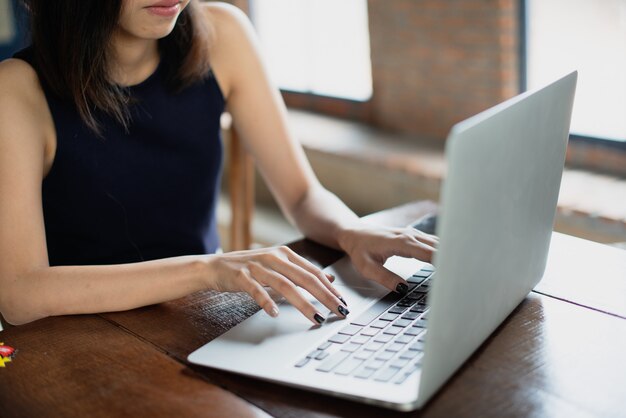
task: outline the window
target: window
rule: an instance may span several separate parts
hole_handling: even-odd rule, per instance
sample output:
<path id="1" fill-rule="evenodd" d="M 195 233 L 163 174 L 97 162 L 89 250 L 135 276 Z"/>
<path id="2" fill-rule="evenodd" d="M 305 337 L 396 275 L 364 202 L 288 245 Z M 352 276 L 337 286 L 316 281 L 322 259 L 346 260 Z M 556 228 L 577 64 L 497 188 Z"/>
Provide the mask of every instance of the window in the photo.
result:
<path id="1" fill-rule="evenodd" d="M 367 6 L 367 0 L 250 0 L 251 17 L 260 38 L 262 52 L 270 71 L 270 75 L 280 88 L 286 90 L 364 101 L 370 98 L 372 93 L 372 85 Z"/>
<path id="2" fill-rule="evenodd" d="M 609 139 L 626 142 L 626 0 L 526 0 L 527 60 L 527 87 L 531 89 L 542 85 L 574 69 L 579 70 L 579 75 L 572 122 L 572 133 L 582 136 Z"/>

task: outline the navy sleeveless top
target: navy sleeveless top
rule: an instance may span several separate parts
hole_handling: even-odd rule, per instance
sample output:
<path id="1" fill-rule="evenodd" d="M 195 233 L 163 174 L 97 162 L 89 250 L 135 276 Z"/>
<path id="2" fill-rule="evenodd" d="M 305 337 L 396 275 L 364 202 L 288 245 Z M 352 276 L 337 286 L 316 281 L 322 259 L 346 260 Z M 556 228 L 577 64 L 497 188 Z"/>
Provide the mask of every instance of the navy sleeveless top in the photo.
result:
<path id="1" fill-rule="evenodd" d="M 102 128 L 103 137 L 99 137 L 84 124 L 73 104 L 56 97 L 39 76 L 55 126 L 57 146 L 53 165 L 42 184 L 42 199 L 46 236 L 50 265 L 75 265 L 127 263 L 183 255 L 214 253 L 219 246 L 215 212 L 223 153 L 220 130 L 220 117 L 224 109 L 224 98 L 214 76 L 210 72 L 206 78 L 179 92 L 172 92 L 167 88 L 163 62 L 146 81 L 129 88 L 133 100 L 129 108 L 132 118 L 127 131 L 113 118 L 101 112 L 95 115 Z M 32 49 L 27 47 L 13 56 L 27 62 L 37 70 Z"/>

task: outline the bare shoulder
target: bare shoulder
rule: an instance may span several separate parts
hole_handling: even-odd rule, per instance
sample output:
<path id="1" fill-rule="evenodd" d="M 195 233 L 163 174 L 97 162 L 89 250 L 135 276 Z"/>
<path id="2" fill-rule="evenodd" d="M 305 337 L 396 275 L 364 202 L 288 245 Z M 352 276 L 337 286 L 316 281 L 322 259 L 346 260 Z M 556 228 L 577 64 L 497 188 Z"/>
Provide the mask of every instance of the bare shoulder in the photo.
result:
<path id="1" fill-rule="evenodd" d="M 243 70 L 250 67 L 253 62 L 259 59 L 259 49 L 255 31 L 247 15 L 240 9 L 230 4 L 219 2 L 209 2 L 202 5 L 203 11 L 213 34 L 211 45 L 211 54 L 212 66 L 221 85 L 227 96 L 230 91 L 241 81 Z"/>
<path id="2" fill-rule="evenodd" d="M 19 59 L 8 59 L 0 62 L 0 99 L 0 106 L 8 101 L 18 100 L 22 102 L 32 101 L 38 98 L 43 98 L 43 92 L 40 86 L 38 77 L 33 67 L 24 61 Z"/>
<path id="3" fill-rule="evenodd" d="M 22 60 L 16 59 L 8 59 L 0 63 L 0 147 L 5 150 L 12 149 L 16 147 L 26 147 L 32 149 L 48 148 L 48 142 L 51 138 L 50 134 L 54 129 L 48 106 L 36 72 L 29 64 Z"/>
<path id="4" fill-rule="evenodd" d="M 5 127 L 10 126 L 15 123 L 24 123 L 26 120 L 40 118 L 49 114 L 49 111 L 46 99 L 37 74 L 33 67 L 25 61 L 18 59 L 8 59 L 0 62 L 0 114 L 4 123 L 0 124 Z M 34 120 L 33 124 L 43 126 L 45 121 L 44 119 Z"/>
<path id="5" fill-rule="evenodd" d="M 245 31 L 250 24 L 250 22 L 246 14 L 239 8 L 231 4 L 223 2 L 208 2 L 202 4 L 203 10 L 210 24 L 214 27 L 217 32 L 234 31 Z"/>

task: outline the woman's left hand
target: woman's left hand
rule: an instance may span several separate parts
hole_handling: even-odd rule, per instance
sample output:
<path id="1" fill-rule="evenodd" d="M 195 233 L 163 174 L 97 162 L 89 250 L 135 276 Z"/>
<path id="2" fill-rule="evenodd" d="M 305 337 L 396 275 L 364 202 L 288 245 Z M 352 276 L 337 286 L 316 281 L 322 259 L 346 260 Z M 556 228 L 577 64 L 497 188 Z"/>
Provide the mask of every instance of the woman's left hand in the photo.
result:
<path id="1" fill-rule="evenodd" d="M 414 258 L 427 262 L 431 261 L 438 244 L 438 238 L 412 228 L 386 228 L 361 224 L 361 225 L 342 231 L 338 240 L 341 247 L 349 256 L 356 269 L 364 276 L 381 284 L 391 290 L 403 294 L 407 292 L 408 288 L 407 282 L 399 276 L 386 269 L 383 265 L 389 257 L 396 255 L 401 257 Z"/>

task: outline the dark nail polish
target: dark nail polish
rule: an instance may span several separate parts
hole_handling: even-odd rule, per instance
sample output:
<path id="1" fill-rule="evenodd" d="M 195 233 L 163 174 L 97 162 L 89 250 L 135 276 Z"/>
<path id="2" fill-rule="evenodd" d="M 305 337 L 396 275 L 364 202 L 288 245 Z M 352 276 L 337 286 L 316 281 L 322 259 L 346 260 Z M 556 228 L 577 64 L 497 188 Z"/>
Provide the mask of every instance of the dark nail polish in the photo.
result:
<path id="1" fill-rule="evenodd" d="M 338 311 L 344 316 L 347 316 L 349 314 L 349 310 L 347 309 L 343 306 L 339 305 L 338 307 Z"/>
<path id="2" fill-rule="evenodd" d="M 407 285 L 403 283 L 399 283 L 396 287 L 396 292 L 397 292 L 402 295 L 406 294 L 408 291 L 408 287 Z"/>
<path id="3" fill-rule="evenodd" d="M 347 306 L 347 302 L 341 297 L 338 297 L 339 300 L 346 306 Z"/>
<path id="4" fill-rule="evenodd" d="M 315 313 L 314 318 L 314 320 L 319 324 L 323 324 L 321 323 L 325 320 L 324 319 L 319 313 Z"/>

